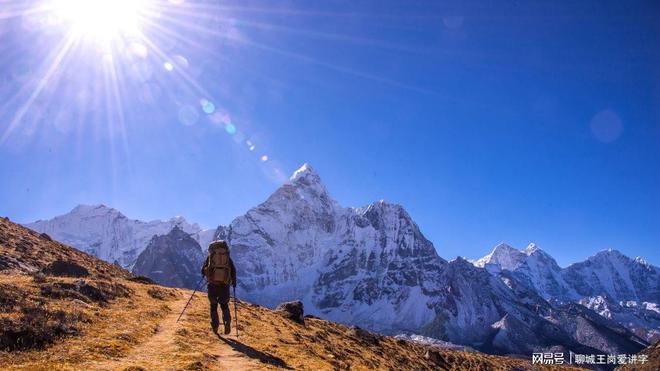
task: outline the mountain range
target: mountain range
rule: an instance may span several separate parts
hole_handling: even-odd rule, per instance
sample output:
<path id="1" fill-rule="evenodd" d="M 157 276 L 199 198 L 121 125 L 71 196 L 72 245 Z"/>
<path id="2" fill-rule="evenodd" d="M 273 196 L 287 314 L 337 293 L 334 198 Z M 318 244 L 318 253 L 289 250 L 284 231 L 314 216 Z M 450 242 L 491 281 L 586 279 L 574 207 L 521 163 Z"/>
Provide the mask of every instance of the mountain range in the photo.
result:
<path id="1" fill-rule="evenodd" d="M 603 251 L 584 261 L 561 269 L 551 256 L 533 244 L 521 251 L 501 243 L 488 255 L 474 262 L 459 258 L 449 261 L 444 260 L 401 205 L 380 201 L 358 208 L 343 207 L 329 195 L 318 174 L 308 165 L 304 165 L 265 201 L 232 221 L 229 225 L 206 230 L 179 217 L 164 221 L 145 222 L 128 219 L 118 211 L 102 205 L 77 207 L 69 213 L 46 221 L 38 221 L 27 226 L 106 260 L 150 277 L 165 285 L 192 287 L 196 282 L 205 247 L 211 239 L 221 238 L 229 241 L 238 270 L 239 296 L 256 303 L 272 307 L 283 301 L 297 299 L 303 300 L 306 312 L 335 321 L 357 325 L 386 334 L 418 334 L 492 353 L 519 354 L 559 349 L 584 354 L 607 353 L 635 353 L 660 336 L 660 270 L 639 258 L 631 259 L 614 250 Z"/>

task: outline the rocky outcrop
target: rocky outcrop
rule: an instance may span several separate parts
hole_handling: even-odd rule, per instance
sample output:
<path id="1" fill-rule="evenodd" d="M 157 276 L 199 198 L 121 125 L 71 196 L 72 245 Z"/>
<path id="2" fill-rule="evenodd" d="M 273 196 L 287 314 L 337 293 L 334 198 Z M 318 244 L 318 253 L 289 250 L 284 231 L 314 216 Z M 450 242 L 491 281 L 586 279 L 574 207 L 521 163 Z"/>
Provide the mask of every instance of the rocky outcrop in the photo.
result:
<path id="1" fill-rule="evenodd" d="M 275 311 L 280 314 L 289 319 L 300 324 L 304 324 L 304 318 L 305 320 L 304 311 L 304 307 L 302 301 L 292 301 L 279 304 L 276 308 Z"/>
<path id="2" fill-rule="evenodd" d="M 146 248 L 139 256 L 133 269 L 133 273 L 146 276 L 165 286 L 176 287 L 195 288 L 199 282 L 201 277 L 200 269 L 205 257 L 198 243 L 187 233 L 175 226 L 168 234 L 161 236 L 154 236 Z"/>

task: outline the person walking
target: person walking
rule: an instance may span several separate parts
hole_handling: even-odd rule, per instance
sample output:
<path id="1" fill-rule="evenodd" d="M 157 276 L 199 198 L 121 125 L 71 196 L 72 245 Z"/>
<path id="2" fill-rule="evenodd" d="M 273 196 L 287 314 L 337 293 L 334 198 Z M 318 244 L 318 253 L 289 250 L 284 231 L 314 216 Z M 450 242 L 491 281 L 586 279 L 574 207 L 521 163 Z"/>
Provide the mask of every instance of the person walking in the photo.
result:
<path id="1" fill-rule="evenodd" d="M 230 286 L 236 287 L 236 271 L 235 266 L 230 256 L 228 243 L 223 240 L 217 240 L 210 243 L 208 247 L 208 255 L 202 267 L 202 275 L 206 277 L 207 281 L 208 297 L 210 304 L 210 308 L 211 326 L 214 333 L 218 334 L 219 321 L 217 308 L 219 303 L 221 309 L 224 325 L 224 334 L 229 334 L 231 330 L 231 313 L 229 308 L 230 292 Z"/>

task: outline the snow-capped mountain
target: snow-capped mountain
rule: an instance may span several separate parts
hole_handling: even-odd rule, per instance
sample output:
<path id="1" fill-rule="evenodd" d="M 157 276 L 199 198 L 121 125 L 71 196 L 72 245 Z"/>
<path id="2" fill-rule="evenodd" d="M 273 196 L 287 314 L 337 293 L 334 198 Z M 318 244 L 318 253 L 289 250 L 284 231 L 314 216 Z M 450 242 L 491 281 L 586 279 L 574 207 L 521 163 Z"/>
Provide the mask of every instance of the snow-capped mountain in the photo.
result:
<path id="1" fill-rule="evenodd" d="M 559 267 L 554 259 L 534 244 L 530 244 L 525 250 L 519 251 L 507 245 L 500 244 L 488 255 L 474 262 L 475 266 L 484 267 L 494 276 L 502 276 L 502 271 L 508 271 L 513 278 L 533 289 L 545 299 L 553 303 L 578 303 L 600 314 L 605 318 L 610 319 L 622 324 L 639 336 L 649 341 L 658 338 L 658 312 L 653 310 L 660 301 L 660 270 L 640 258 L 632 259 L 613 249 L 602 251 L 582 262 L 573 264 L 563 269 Z"/>
<path id="2" fill-rule="evenodd" d="M 249 300 L 271 306 L 288 299 L 303 299 L 306 310 L 322 315 L 327 318 L 356 323 L 375 330 L 415 329 L 430 321 L 435 316 L 430 300 L 439 289 L 438 280 L 441 267 L 446 264 L 402 207 L 382 201 L 360 208 L 344 208 L 330 197 L 319 176 L 308 164 L 294 173 L 290 180 L 276 191 L 263 203 L 234 220 L 226 230 L 221 228 L 219 234 L 225 233 L 232 247 L 232 255 L 239 269 L 239 282 L 241 293 Z"/>
<path id="3" fill-rule="evenodd" d="M 197 241 L 176 225 L 168 234 L 153 237 L 146 248 L 139 255 L 133 269 L 133 273 L 144 275 L 163 285 L 173 287 L 196 287 L 201 277 L 200 268 L 203 263 L 205 256 Z"/>
<path id="4" fill-rule="evenodd" d="M 476 261 L 474 265 L 482 268 L 490 264 L 498 266 L 501 269 L 514 270 L 525 261 L 526 255 L 522 252 L 512 247 L 505 243 L 500 243 L 493 249 L 491 253 Z"/>
<path id="5" fill-rule="evenodd" d="M 570 285 L 566 283 L 562 275 L 562 271 L 554 259 L 534 243 L 530 244 L 526 249 L 520 251 L 506 244 L 503 243 L 496 246 L 491 253 L 480 259 L 474 262 L 474 266 L 486 268 L 490 272 L 497 275 L 502 270 L 507 270 L 513 272 L 515 277 L 537 291 L 538 294 L 547 300 L 555 299 L 570 300 L 577 299 L 578 296 Z"/>
<path id="6" fill-rule="evenodd" d="M 649 264 L 641 258 L 632 259 L 622 254 L 616 250 L 610 249 L 602 251 L 582 262 L 573 264 L 562 271 L 562 275 L 567 283 L 582 297 L 604 295 L 615 301 L 645 301 L 660 303 L 660 269 Z"/>
<path id="7" fill-rule="evenodd" d="M 251 302 L 273 307 L 280 302 L 297 299 L 304 301 L 305 311 L 332 320 L 351 324 L 386 333 L 420 334 L 490 352 L 524 354 L 534 351 L 561 349 L 587 354 L 602 352 L 630 353 L 644 346 L 644 341 L 616 323 L 621 317 L 601 315 L 601 307 L 575 304 L 582 297 L 613 294 L 633 298 L 646 308 L 655 306 L 658 291 L 657 270 L 640 259 L 632 261 L 617 257 L 598 257 L 597 268 L 589 260 L 561 270 L 552 257 L 533 244 L 522 252 L 502 243 L 488 255 L 473 264 L 460 257 L 447 263 L 437 252 L 402 206 L 382 201 L 358 208 L 343 207 L 330 196 L 319 175 L 308 165 L 304 165 L 266 200 L 226 226 L 219 226 L 213 231 L 205 231 L 180 219 L 163 222 L 130 221 L 116 211 L 103 207 L 98 211 L 74 212 L 47 222 L 36 222 L 31 227 L 110 261 L 117 260 L 130 267 L 138 260 L 134 270 L 153 277 L 153 271 L 171 280 L 172 284 L 192 287 L 203 257 L 191 252 L 202 249 L 189 241 L 195 240 L 205 247 L 212 238 L 229 240 L 232 257 L 237 267 L 239 296 Z"/>
<path id="8" fill-rule="evenodd" d="M 493 352 L 522 354 L 555 347 L 584 352 L 607 348 L 621 351 L 641 348 L 643 342 L 625 329 L 621 332 L 605 331 L 606 335 L 594 330 L 582 338 L 566 321 L 569 316 L 561 309 L 553 308 L 534 288 L 507 271 L 495 275 L 460 258 L 448 263 L 438 255 L 431 242 L 426 239 L 402 206 L 381 201 L 359 208 L 344 208 L 331 198 L 317 173 L 306 164 L 263 203 L 234 220 L 229 226 L 217 228 L 216 237 L 228 239 L 232 248 L 232 256 L 238 267 L 239 295 L 259 304 L 271 306 L 285 300 L 302 299 L 308 312 L 336 321 L 354 324 L 385 333 L 416 333 Z M 525 266 L 535 269 L 551 258 L 533 245 L 523 253 L 502 244 L 487 260 L 504 263 L 513 268 Z M 613 323 L 599 324 L 597 329 L 609 329 Z"/>
<path id="9" fill-rule="evenodd" d="M 157 220 L 146 222 L 138 220 L 130 219 L 117 210 L 103 205 L 79 205 L 68 213 L 48 220 L 41 220 L 25 225 L 32 230 L 49 234 L 53 238 L 77 248 L 109 262 L 117 263 L 126 268 L 131 268 L 139 255 L 145 248 L 154 235 L 163 235 L 169 233 L 175 225 L 193 236 L 203 247 L 211 241 L 214 230 L 203 230 L 196 224 L 189 223 L 182 217 L 176 217 L 165 221 Z"/>

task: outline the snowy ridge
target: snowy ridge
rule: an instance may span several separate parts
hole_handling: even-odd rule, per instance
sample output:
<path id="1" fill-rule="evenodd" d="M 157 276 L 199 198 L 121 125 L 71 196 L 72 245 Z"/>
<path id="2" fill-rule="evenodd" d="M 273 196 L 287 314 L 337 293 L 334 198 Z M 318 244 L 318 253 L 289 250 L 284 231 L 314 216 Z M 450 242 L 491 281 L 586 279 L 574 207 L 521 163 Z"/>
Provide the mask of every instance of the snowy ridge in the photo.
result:
<path id="1" fill-rule="evenodd" d="M 562 269 L 557 264 L 554 259 L 533 243 L 521 252 L 509 247 L 502 249 L 499 244 L 492 253 L 476 261 L 475 266 L 486 267 L 490 273 L 503 279 L 502 270 L 511 271 L 510 275 L 534 290 L 546 300 L 557 303 L 578 303 L 598 313 L 605 318 L 610 319 L 622 324 L 634 333 L 650 342 L 658 338 L 660 325 L 660 316 L 653 310 L 660 301 L 660 271 L 639 257 L 634 259 L 627 257 L 616 250 L 610 249 L 602 251 L 582 262 L 576 263 Z M 506 251 L 507 258 L 501 258 L 502 252 L 496 253 L 496 249 Z"/>
<path id="2" fill-rule="evenodd" d="M 128 218 L 117 210 L 101 204 L 99 205 L 78 205 L 68 213 L 49 220 L 40 220 L 25 226 L 39 232 L 44 232 L 56 239 L 109 262 L 116 262 L 122 266 L 130 269 L 135 263 L 138 256 L 146 247 L 153 236 L 167 234 L 176 226 L 190 234 L 202 245 L 208 244 L 213 236 L 213 231 L 202 230 L 199 225 L 189 223 L 182 217 L 176 217 L 165 221 L 157 220 L 146 222 Z"/>

